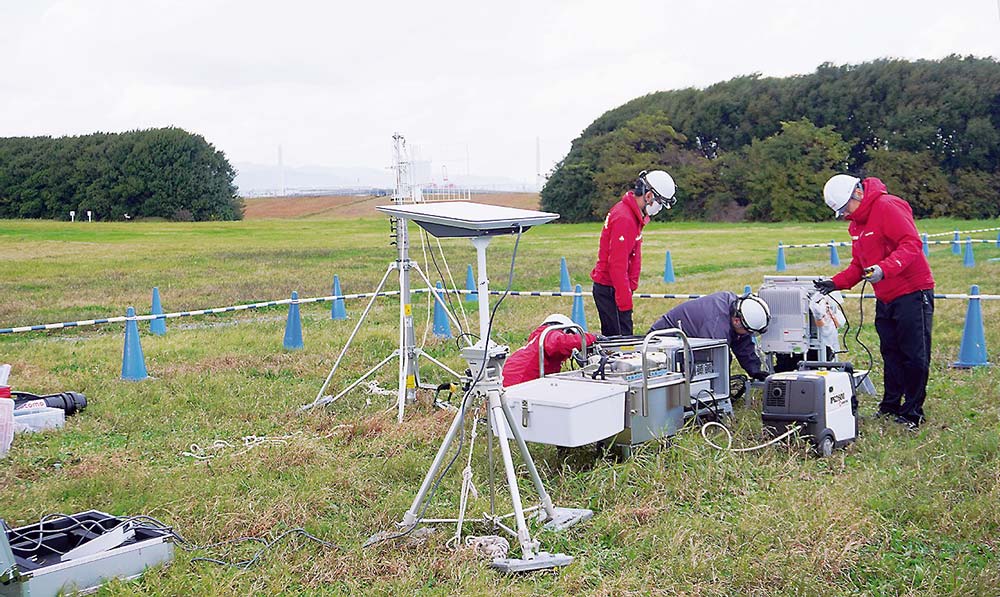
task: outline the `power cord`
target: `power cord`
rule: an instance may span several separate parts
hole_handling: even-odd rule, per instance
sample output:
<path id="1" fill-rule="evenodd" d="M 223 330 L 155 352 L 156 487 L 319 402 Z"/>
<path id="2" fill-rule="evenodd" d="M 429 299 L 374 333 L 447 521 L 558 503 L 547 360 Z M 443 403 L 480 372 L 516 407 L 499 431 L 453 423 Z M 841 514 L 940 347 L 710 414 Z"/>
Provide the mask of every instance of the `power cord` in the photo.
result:
<path id="1" fill-rule="evenodd" d="M 873 355 L 868 346 L 863 343 L 860 339 L 860 333 L 864 324 L 864 295 L 866 287 L 869 283 L 867 279 L 863 279 L 862 284 L 859 301 L 859 321 L 855 333 L 855 342 L 863 348 L 867 354 L 869 363 L 865 374 L 856 382 L 855 386 L 861 386 L 865 380 L 869 378 L 870 372 L 874 364 L 874 360 Z M 844 352 L 849 352 L 848 341 L 851 324 L 843 304 L 833 296 L 828 294 L 827 296 L 838 306 L 845 320 L 844 341 Z"/>
<path id="2" fill-rule="evenodd" d="M 758 450 L 776 443 L 803 428 L 803 426 L 798 424 L 792 426 L 784 433 L 776 437 L 765 443 L 750 447 L 740 448 L 732 448 L 733 437 L 732 432 L 724 425 L 713 420 L 702 425 L 700 432 L 704 440 L 712 447 L 718 450 L 735 452 L 748 452 Z M 727 437 L 727 441 L 725 446 L 720 446 L 716 444 L 708 438 L 707 433 L 708 428 L 713 426 L 721 428 Z"/>

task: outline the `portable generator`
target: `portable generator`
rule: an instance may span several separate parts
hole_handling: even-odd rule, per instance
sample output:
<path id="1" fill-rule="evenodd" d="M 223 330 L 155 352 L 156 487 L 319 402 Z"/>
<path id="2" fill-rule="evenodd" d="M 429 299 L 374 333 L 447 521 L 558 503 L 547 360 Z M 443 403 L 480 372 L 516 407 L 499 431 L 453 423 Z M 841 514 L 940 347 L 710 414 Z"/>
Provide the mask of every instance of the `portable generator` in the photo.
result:
<path id="1" fill-rule="evenodd" d="M 799 435 L 810 439 L 818 455 L 829 456 L 835 448 L 840 448 L 854 441 L 857 435 L 856 396 L 852 364 L 840 362 L 803 361 L 798 364 L 798 370 L 772 374 L 765 381 L 762 410 L 762 420 L 765 431 L 777 435 L 785 433 L 794 425 L 800 426 Z"/>

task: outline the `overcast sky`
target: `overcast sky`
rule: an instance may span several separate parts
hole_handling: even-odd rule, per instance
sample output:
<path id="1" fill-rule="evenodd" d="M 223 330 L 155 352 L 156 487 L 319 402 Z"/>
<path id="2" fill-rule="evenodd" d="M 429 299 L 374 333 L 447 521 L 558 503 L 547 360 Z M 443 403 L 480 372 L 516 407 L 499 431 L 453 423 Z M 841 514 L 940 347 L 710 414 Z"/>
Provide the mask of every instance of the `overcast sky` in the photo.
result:
<path id="1" fill-rule="evenodd" d="M 202 0 L 190 1 L 90 0 L 0 0 L 0 136 L 65 135 L 174 125 L 201 134 L 235 162 L 276 163 L 279 144 L 287 166 L 386 167 L 391 160 L 391 135 L 398 130 L 430 157 L 454 170 L 534 182 L 536 138 L 540 139 L 543 171 L 565 156 L 571 141 L 600 114 L 629 100 L 654 91 L 706 85 L 750 72 L 779 76 L 811 72 L 822 62 L 856 63 L 882 57 L 937 58 L 953 53 L 1000 57 L 1000 0 L 732 1 L 429 1 L 423 2 Z"/>

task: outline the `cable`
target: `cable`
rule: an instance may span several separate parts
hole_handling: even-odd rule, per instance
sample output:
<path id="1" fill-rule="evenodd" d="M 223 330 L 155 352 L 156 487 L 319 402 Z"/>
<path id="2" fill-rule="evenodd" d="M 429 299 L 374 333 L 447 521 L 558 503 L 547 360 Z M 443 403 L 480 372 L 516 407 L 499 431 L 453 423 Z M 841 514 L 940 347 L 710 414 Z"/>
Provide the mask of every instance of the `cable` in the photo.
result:
<path id="1" fill-rule="evenodd" d="M 869 378 L 870 372 L 874 364 L 874 360 L 871 350 L 860 339 L 860 332 L 863 326 L 864 320 L 864 312 L 863 305 L 865 288 L 868 283 L 868 279 L 863 279 L 861 291 L 859 297 L 859 322 L 856 330 L 855 337 L 856 343 L 862 347 L 867 354 L 869 363 L 868 367 L 864 375 L 854 383 L 855 387 L 860 386 L 865 380 Z M 851 325 L 850 321 L 843 304 L 831 295 L 827 295 L 838 307 L 845 320 L 844 341 L 844 352 L 849 352 L 848 342 Z"/>
<path id="2" fill-rule="evenodd" d="M 391 540 L 397 540 L 410 534 L 419 526 L 434 495 L 442 480 L 450 470 L 462 451 L 464 444 L 464 421 L 468 400 L 472 394 L 477 384 L 481 379 L 486 367 L 489 351 L 489 340 L 496 313 L 499 307 L 508 295 L 512 287 L 517 251 L 523 230 L 523 226 L 519 226 L 512 253 L 507 286 L 504 292 L 493 307 L 488 322 L 484 344 L 482 363 L 478 372 L 473 379 L 465 393 L 461 402 L 458 415 L 462 431 L 459 435 L 459 443 L 454 454 L 444 469 L 437 477 L 425 498 L 423 505 L 413 524 L 406 530 L 389 536 L 370 539 L 362 546 L 366 548 Z M 484 301 L 484 296 L 479 298 Z"/>
<path id="3" fill-rule="evenodd" d="M 12 529 L 4 522 L 5 531 L 17 539 L 26 539 L 35 543 L 33 548 L 11 546 L 12 550 L 29 554 L 44 547 L 59 555 L 67 553 L 44 543 L 47 535 L 43 525 L 50 520 L 69 520 L 75 523 L 69 526 L 52 528 L 49 532 L 63 534 L 81 527 L 93 534 L 95 526 L 103 534 L 125 526 L 140 530 L 153 530 L 165 532 L 175 539 L 178 546 L 187 551 L 205 551 L 225 545 L 236 545 L 249 542 L 259 543 L 263 545 L 250 559 L 233 562 L 213 557 L 195 557 L 190 562 L 206 562 L 243 569 L 247 569 L 258 561 L 263 554 L 289 536 L 298 534 L 325 547 L 337 549 L 336 544 L 320 539 L 301 528 L 289 529 L 270 541 L 259 537 L 242 537 L 205 545 L 197 545 L 190 542 L 172 527 L 153 517 L 146 515 L 120 517 L 110 516 L 95 520 L 81 520 L 75 516 L 58 513 L 44 515 L 39 521 L 38 528 L 22 532 Z M 74 548 L 85 542 L 86 537 L 80 536 Z M 37 532 L 38 539 L 29 538 Z M 104 523 L 115 522 L 113 526 Z"/>
<path id="4" fill-rule="evenodd" d="M 711 421 L 704 424 L 701 428 L 701 434 L 704 440 L 712 447 L 718 450 L 736 452 L 748 452 L 757 450 L 771 445 L 800 430 L 803 426 L 798 424 L 794 425 L 781 435 L 776 437 L 765 443 L 750 447 L 744 448 L 732 448 L 732 443 L 733 439 L 732 432 L 724 425 L 715 421 Z M 727 442 L 725 447 L 716 444 L 707 437 L 707 429 L 712 426 L 716 426 L 721 428 L 727 436 Z"/>

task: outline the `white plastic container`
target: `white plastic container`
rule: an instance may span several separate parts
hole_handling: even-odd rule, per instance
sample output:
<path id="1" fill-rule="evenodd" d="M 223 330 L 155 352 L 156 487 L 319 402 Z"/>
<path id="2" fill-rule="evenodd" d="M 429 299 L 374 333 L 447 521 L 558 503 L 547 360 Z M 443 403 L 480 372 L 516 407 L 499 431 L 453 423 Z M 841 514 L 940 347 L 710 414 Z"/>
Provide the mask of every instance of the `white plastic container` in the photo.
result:
<path id="1" fill-rule="evenodd" d="M 4 457 L 8 454 L 13 440 L 14 432 L 14 424 L 13 415 L 14 401 L 8 398 L 0 398 L 0 458 Z"/>
<path id="2" fill-rule="evenodd" d="M 14 423 L 13 429 L 14 433 L 28 433 L 59 429 L 63 428 L 65 421 L 65 411 L 57 408 L 44 407 L 14 411 L 13 423 Z"/>
<path id="3" fill-rule="evenodd" d="M 626 385 L 546 377 L 505 388 L 505 398 L 524 441 L 567 447 L 575 447 L 609 438 L 624 430 Z"/>

